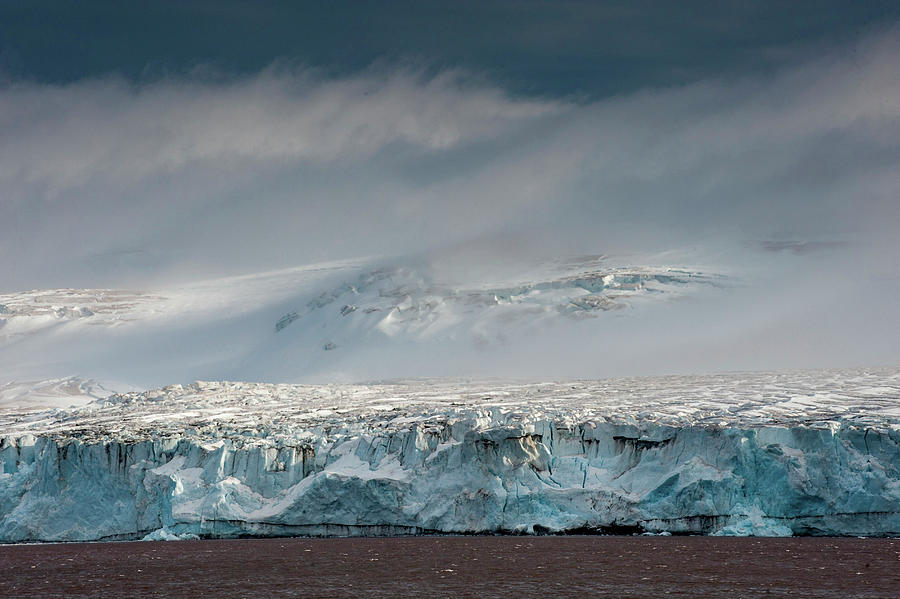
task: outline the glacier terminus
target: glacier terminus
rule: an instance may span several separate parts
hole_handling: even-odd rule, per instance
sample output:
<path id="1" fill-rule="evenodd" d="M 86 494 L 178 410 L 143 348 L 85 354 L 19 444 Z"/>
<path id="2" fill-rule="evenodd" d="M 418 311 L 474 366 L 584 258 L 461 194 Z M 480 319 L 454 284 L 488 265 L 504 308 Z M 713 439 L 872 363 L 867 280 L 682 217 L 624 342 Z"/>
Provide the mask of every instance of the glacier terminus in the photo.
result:
<path id="1" fill-rule="evenodd" d="M 867 369 L 654 377 L 537 383 L 496 380 L 403 380 L 378 384 L 328 385 L 203 382 L 107 396 L 69 408 L 0 410 L 0 542 L 310 535 L 629 533 L 784 536 L 795 535 L 892 536 L 900 533 L 900 368 Z"/>

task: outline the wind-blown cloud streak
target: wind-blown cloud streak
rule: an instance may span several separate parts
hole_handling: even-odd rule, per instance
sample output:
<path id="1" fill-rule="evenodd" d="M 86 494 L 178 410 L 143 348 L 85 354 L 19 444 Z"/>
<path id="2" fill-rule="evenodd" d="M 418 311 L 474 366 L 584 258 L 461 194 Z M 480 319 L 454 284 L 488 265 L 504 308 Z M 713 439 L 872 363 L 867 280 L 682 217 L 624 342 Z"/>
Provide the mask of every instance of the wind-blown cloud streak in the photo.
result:
<path id="1" fill-rule="evenodd" d="M 24 258 L 37 250 L 40 258 L 18 274 L 63 257 L 42 251 L 61 238 L 72 237 L 68 250 L 96 246 L 96 237 L 117 236 L 122 231 L 150 233 L 143 245 L 166 244 L 162 237 L 178 226 L 185 213 L 235 211 L 235 223 L 216 222 L 217 232 L 234 235 L 239 231 L 258 241 L 260 221 L 244 222 L 243 210 L 275 211 L 271 216 L 316 221 L 335 212 L 379 208 L 378 189 L 392 182 L 391 173 L 370 172 L 374 154 L 390 151 L 418 158 L 496 138 L 525 123 L 560 112 L 565 106 L 560 102 L 510 99 L 500 90 L 451 71 L 430 78 L 409 70 L 371 71 L 357 77 L 334 81 L 322 80 L 307 71 L 271 69 L 254 78 L 216 83 L 164 80 L 151 85 L 133 86 L 119 80 L 87 81 L 61 87 L 12 84 L 0 93 L 0 182 L 3 186 L 4 252 Z M 402 212 L 415 208 L 416 199 L 397 196 L 380 207 Z M 101 246 L 95 251 L 130 252 L 147 248 L 120 239 L 125 249 Z M 63 229 L 75 224 L 84 238 Z M 146 232 L 147 218 L 155 231 Z"/>
<path id="2" fill-rule="evenodd" d="M 356 77 L 328 82 L 307 71 L 272 68 L 251 79 L 217 83 L 167 79 L 148 85 L 133 85 L 117 79 L 87 81 L 65 86 L 14 85 L 5 90 L 2 98 L 4 139 L 0 178 L 45 186 L 48 194 L 58 195 L 98 178 L 122 182 L 139 181 L 151 175 L 175 173 L 202 163 L 247 161 L 252 164 L 300 162 L 325 163 L 337 160 L 363 159 L 387 145 L 397 143 L 431 152 L 496 136 L 518 123 L 557 112 L 560 103 L 511 99 L 494 87 L 473 84 L 460 73 L 448 72 L 430 78 L 404 69 L 383 73 L 375 71 Z"/>

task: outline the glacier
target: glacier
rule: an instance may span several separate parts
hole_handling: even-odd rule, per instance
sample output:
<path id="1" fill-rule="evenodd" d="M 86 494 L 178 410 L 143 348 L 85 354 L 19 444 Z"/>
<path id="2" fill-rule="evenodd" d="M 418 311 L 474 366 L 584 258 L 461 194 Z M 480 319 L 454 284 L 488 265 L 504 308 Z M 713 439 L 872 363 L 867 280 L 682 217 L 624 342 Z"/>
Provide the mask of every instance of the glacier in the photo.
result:
<path id="1" fill-rule="evenodd" d="M 512 381 L 413 380 L 361 385 L 316 385 L 204 382 L 113 395 L 68 409 L 0 410 L 0 542 L 11 542 L 303 535 L 630 533 L 784 536 L 791 535 L 900 536 L 900 368 L 654 377 L 532 383 Z"/>

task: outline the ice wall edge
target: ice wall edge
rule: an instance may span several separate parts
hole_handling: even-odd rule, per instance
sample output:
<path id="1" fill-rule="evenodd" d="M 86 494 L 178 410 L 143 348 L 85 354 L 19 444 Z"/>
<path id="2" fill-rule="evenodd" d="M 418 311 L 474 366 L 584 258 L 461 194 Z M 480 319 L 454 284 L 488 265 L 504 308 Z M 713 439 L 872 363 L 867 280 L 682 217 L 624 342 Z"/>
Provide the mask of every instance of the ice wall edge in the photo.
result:
<path id="1" fill-rule="evenodd" d="M 496 425 L 474 418 L 421 421 L 395 431 L 373 425 L 365 430 L 307 431 L 293 439 L 237 436 L 210 437 L 187 431 L 181 435 L 130 440 L 72 435 L 12 436 L 0 438 L 0 542 L 119 540 L 149 538 L 271 536 L 335 536 L 425 534 L 663 533 L 768 536 L 813 535 L 900 536 L 900 432 L 895 428 L 874 429 L 850 425 L 721 427 L 646 425 L 589 422 L 573 425 L 546 420 L 514 425 Z"/>

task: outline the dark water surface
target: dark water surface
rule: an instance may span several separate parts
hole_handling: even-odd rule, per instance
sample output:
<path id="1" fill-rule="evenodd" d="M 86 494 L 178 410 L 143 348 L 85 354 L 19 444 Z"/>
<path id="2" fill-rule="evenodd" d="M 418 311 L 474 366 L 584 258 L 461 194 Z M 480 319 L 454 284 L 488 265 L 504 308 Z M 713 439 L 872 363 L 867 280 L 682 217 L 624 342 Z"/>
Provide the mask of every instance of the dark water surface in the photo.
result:
<path id="1" fill-rule="evenodd" d="M 96 543 L 0 546 L 0 597 L 368 597 L 426 596 L 431 597 L 697 597 L 770 598 L 775 597 L 900 598 L 900 539 L 845 539 L 823 538 L 769 539 L 690 537 L 584 537 L 418 537 L 396 538 L 219 540 L 168 542 Z"/>

